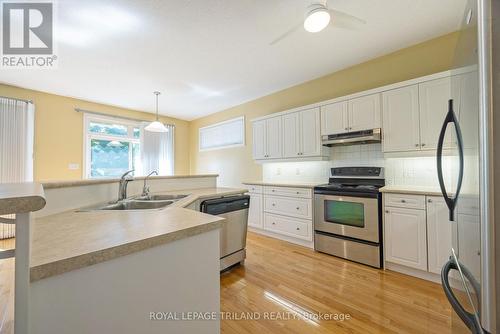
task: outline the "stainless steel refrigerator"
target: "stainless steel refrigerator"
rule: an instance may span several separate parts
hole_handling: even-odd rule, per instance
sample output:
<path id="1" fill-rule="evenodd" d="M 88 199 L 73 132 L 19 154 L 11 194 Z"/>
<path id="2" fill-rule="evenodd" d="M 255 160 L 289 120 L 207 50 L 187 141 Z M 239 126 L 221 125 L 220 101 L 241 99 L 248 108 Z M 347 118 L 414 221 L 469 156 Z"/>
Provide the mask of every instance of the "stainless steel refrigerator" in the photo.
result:
<path id="1" fill-rule="evenodd" d="M 500 177 L 500 164 L 495 164 L 494 130 L 496 121 L 494 111 L 496 107 L 495 89 L 500 87 L 497 76 L 499 61 L 497 53 L 497 19 L 500 9 L 499 0 L 467 0 L 454 57 L 454 64 L 451 77 L 451 99 L 448 105 L 448 111 L 440 133 L 437 154 L 438 175 L 439 185 L 449 209 L 449 218 L 452 223 L 453 247 L 450 251 L 450 259 L 443 267 L 441 275 L 442 286 L 453 309 L 452 325 L 454 333 L 470 332 L 475 333 L 497 333 L 498 310 L 496 306 L 498 289 L 495 271 L 495 248 L 496 240 L 494 204 L 495 172 Z"/>

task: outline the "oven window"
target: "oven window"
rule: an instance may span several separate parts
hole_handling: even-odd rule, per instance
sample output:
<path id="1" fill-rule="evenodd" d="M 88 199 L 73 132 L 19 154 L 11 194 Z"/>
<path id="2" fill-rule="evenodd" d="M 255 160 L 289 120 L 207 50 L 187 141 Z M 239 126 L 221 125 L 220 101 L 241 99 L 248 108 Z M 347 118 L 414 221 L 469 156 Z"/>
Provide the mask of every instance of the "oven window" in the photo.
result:
<path id="1" fill-rule="evenodd" d="M 339 224 L 353 226 L 361 228 L 365 226 L 364 215 L 364 205 L 361 203 L 350 202 L 329 200 L 324 200 L 324 221 Z"/>

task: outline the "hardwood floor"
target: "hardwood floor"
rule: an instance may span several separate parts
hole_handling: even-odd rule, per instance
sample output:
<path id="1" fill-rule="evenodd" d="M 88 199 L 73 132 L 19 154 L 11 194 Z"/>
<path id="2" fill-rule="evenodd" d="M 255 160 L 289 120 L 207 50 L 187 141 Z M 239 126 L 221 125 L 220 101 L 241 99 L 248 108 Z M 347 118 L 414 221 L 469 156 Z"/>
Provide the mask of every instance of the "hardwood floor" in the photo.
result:
<path id="1" fill-rule="evenodd" d="M 247 246 L 247 259 L 245 264 L 221 275 L 221 310 L 226 319 L 221 322 L 221 334 L 309 333 L 451 333 L 451 309 L 439 285 L 394 272 L 379 270 L 315 252 L 310 249 L 249 232 Z M 12 333 L 12 308 L 13 260 L 0 260 L 0 334 Z M 345 314 L 350 316 L 350 320 L 321 320 L 313 317 L 318 315 Z M 12 242 L 0 242 L 0 248 L 12 248 Z M 259 320 L 240 320 L 245 317 Z"/>
<path id="2" fill-rule="evenodd" d="M 394 272 L 378 270 L 324 254 L 318 253 L 313 250 L 249 232 L 247 247 L 247 258 L 245 266 L 236 268 L 221 275 L 221 312 L 235 312 L 237 316 L 249 318 L 255 312 L 254 318 L 260 316 L 260 320 L 222 320 L 222 334 L 243 333 L 451 333 L 451 309 L 442 290 L 440 285 Z M 342 321 L 313 319 L 314 314 L 349 314 L 351 319 Z M 276 317 L 291 316 L 291 320 L 275 320 L 263 319 L 267 312 L 271 316 L 277 312 Z"/>

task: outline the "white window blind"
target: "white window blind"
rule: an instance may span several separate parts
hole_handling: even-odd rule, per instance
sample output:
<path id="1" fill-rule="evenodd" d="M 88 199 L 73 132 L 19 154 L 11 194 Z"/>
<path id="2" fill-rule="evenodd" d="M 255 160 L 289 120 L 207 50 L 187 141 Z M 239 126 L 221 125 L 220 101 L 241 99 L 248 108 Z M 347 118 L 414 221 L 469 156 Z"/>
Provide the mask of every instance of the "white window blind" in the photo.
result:
<path id="1" fill-rule="evenodd" d="M 226 148 L 238 146 L 243 146 L 245 143 L 245 121 L 244 116 L 232 119 L 205 127 L 199 129 L 199 149 L 200 151 Z"/>

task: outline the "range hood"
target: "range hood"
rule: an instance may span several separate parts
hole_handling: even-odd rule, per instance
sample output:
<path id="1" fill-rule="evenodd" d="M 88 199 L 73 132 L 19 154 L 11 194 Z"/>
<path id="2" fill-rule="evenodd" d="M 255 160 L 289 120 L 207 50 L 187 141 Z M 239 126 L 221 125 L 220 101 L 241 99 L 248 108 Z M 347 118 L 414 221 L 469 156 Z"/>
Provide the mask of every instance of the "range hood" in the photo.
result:
<path id="1" fill-rule="evenodd" d="M 322 136 L 322 145 L 330 147 L 332 146 L 351 145 L 359 144 L 376 143 L 381 143 L 381 128 L 352 132 Z"/>

